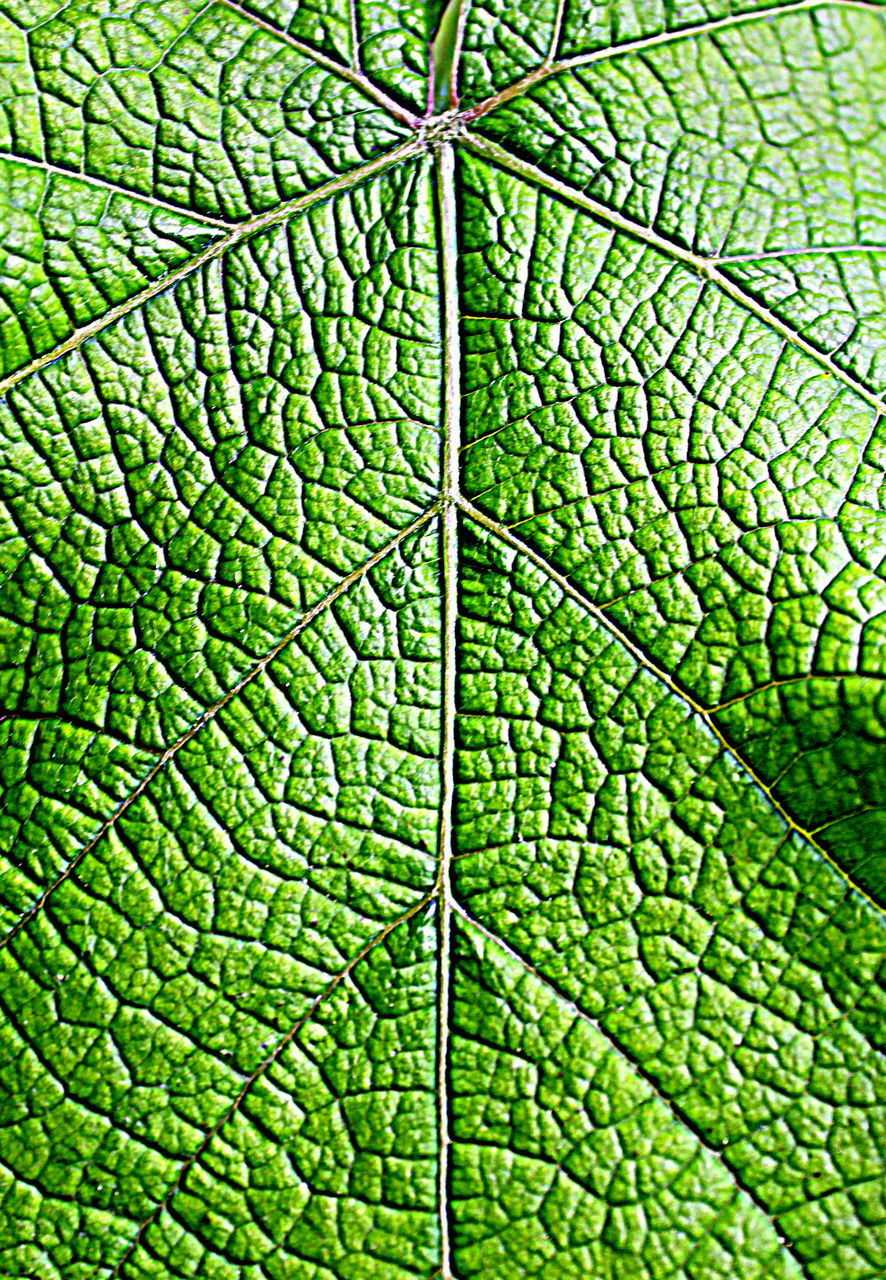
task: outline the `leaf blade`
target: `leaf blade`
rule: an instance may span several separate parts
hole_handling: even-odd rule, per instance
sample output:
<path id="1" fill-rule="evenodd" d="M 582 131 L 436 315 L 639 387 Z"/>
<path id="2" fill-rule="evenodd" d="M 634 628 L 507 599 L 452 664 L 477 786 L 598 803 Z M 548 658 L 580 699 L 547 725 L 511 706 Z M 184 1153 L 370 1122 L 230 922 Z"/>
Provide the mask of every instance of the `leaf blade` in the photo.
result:
<path id="1" fill-rule="evenodd" d="M 881 93 L 863 66 L 883 41 L 877 5 L 796 3 L 727 14 L 720 9 L 472 8 L 467 23 L 466 106 L 425 121 L 428 52 L 442 5 L 285 3 L 41 8 L 14 2 L 3 27 L 13 71 L 0 81 L 0 145 L 50 194 L 25 279 L 7 270 L 9 310 L 49 299 L 5 382 L 0 611 L 4 655 L 0 829 L 14 845 L 0 887 L 10 930 L 0 960 L 5 1083 L 0 1257 L 41 1280 L 204 1273 L 215 1277 L 524 1274 L 753 1275 L 876 1280 L 886 1263 L 877 1217 L 881 916 L 827 859 L 877 893 L 883 812 L 878 640 L 883 613 L 878 148 Z"/>

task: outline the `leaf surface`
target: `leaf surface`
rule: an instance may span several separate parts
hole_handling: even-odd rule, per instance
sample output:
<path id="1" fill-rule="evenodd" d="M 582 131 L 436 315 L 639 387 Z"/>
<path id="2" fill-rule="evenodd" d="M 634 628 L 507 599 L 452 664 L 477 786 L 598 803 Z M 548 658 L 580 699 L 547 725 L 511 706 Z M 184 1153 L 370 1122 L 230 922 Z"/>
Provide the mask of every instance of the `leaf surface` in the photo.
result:
<path id="1" fill-rule="evenodd" d="M 882 977 L 886 859 L 884 227 L 883 20 L 876 4 L 696 5 L 297 3 L 46 5 L 15 2 L 2 10 L 0 368 L 0 834 L 0 1272 L 20 1280 L 408 1280 L 733 1280 L 878 1280 L 885 1270 Z"/>

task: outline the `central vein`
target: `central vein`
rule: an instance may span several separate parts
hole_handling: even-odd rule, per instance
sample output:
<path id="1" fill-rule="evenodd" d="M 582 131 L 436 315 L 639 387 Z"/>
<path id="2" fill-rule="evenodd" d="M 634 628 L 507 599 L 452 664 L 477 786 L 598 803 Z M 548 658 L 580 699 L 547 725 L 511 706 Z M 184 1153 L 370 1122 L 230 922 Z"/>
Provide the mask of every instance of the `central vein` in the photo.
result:
<path id="1" fill-rule="evenodd" d="M 455 789 L 456 633 L 458 600 L 457 515 L 460 421 L 460 363 L 458 318 L 456 212 L 453 145 L 445 142 L 434 149 L 440 255 L 443 346 L 443 372 L 441 534 L 443 602 L 443 654 L 441 761 L 441 808 L 439 832 L 438 897 L 439 912 L 437 1074 L 439 1150 L 438 1198 L 441 1245 L 441 1279 L 452 1280 L 448 1200 L 450 1139 L 449 1106 L 450 966 L 452 901 L 451 876 Z"/>

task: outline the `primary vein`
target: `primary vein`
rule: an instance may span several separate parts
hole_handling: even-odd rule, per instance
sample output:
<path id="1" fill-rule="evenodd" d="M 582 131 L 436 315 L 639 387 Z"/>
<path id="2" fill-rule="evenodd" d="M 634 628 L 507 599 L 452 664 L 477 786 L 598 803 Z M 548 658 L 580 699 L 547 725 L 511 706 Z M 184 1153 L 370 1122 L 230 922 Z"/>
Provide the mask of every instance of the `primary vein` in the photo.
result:
<path id="1" fill-rule="evenodd" d="M 444 144 L 436 151 L 436 175 L 444 351 L 443 374 L 442 541 L 443 563 L 443 718 L 441 738 L 441 772 L 442 788 L 439 833 L 439 867 L 440 951 L 438 961 L 438 1037 L 437 1076 L 439 1141 L 438 1200 L 442 1280 L 452 1280 L 448 1208 L 449 1160 L 449 1069 L 451 876 L 455 790 L 455 751 L 458 585 L 457 507 L 459 493 L 460 393 L 459 306 L 457 278 L 456 201 L 454 178 L 454 156 L 452 144 Z"/>

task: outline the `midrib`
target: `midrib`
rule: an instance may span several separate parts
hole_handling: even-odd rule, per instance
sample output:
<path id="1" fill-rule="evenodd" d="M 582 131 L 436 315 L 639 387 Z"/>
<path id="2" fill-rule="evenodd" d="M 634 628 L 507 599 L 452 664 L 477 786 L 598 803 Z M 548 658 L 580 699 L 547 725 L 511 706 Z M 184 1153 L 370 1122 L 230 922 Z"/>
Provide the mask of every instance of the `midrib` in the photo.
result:
<path id="1" fill-rule="evenodd" d="M 460 390 L 459 305 L 457 281 L 457 233 L 453 143 L 443 143 L 436 149 L 435 162 L 443 356 L 441 528 L 443 615 L 441 762 L 441 804 L 439 830 L 437 896 L 439 915 L 439 939 L 437 1001 L 438 1208 L 441 1249 L 441 1280 L 452 1280 L 448 1203 L 450 1138 L 449 1125 L 449 1074 L 451 926 L 452 906 L 451 871 L 453 855 L 453 824 L 455 793 L 456 646 L 458 571 L 457 523 L 458 513 L 461 395 Z"/>

